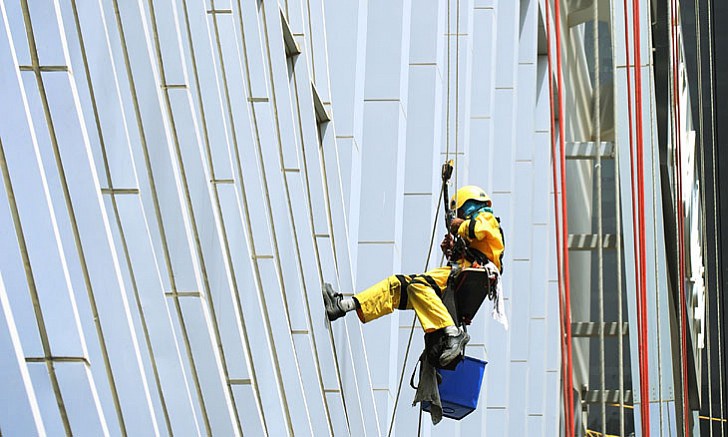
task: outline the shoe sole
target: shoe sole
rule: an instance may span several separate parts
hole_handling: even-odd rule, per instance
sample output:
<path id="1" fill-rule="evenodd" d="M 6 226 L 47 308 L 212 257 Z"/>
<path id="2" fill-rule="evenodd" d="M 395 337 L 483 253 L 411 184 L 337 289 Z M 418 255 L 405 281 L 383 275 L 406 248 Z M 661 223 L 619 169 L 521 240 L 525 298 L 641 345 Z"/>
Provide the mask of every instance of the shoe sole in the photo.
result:
<path id="1" fill-rule="evenodd" d="M 332 286 L 328 283 L 324 283 L 322 292 L 325 306 L 325 310 L 327 317 L 329 321 L 333 321 L 345 315 L 345 313 L 333 315 L 334 316 L 330 315 L 329 310 L 334 307 L 334 300 L 333 300 L 335 293 Z"/>
<path id="2" fill-rule="evenodd" d="M 446 366 L 452 362 L 457 356 L 461 354 L 466 344 L 469 342 L 470 338 L 469 334 L 465 331 L 463 338 L 459 343 L 456 349 L 457 353 L 450 357 L 446 357 L 446 359 L 442 359 L 445 357 L 444 355 L 440 357 L 440 366 Z"/>

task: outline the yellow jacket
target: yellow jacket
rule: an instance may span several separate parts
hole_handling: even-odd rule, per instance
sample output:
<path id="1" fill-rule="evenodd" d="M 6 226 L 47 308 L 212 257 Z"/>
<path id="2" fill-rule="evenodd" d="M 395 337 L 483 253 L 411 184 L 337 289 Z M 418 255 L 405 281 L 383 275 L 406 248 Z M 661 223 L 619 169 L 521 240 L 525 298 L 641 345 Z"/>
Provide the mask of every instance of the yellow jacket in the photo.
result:
<path id="1" fill-rule="evenodd" d="M 491 211 L 482 211 L 473 218 L 464 221 L 458 228 L 458 234 L 467 243 L 469 247 L 477 250 L 481 252 L 502 271 L 502 257 L 504 250 L 504 244 L 503 235 L 498 221 Z"/>

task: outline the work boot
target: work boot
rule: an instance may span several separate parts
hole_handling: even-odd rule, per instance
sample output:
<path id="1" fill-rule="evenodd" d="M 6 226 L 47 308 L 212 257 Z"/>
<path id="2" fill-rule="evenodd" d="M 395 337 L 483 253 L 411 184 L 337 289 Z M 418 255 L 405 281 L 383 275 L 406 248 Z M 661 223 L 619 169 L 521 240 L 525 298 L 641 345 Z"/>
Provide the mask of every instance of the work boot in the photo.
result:
<path id="1" fill-rule="evenodd" d="M 327 317 L 328 317 L 329 321 L 333 321 L 345 315 L 347 311 L 340 305 L 344 295 L 335 292 L 330 283 L 323 283 L 323 295 Z"/>
<path id="2" fill-rule="evenodd" d="M 446 366 L 462 353 L 465 346 L 470 340 L 469 334 L 461 329 L 459 329 L 458 335 L 447 335 L 445 339 L 445 346 L 441 355 L 440 356 L 440 366 Z"/>

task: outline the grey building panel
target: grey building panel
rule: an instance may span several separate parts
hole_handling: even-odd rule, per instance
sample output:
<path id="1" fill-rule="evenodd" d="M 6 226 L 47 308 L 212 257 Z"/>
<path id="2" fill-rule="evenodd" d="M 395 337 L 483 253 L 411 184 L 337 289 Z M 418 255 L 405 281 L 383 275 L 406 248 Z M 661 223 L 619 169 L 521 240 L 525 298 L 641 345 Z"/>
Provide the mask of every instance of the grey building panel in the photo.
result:
<path id="1" fill-rule="evenodd" d="M 266 430 L 264 421 L 259 408 L 252 408 L 249 406 L 257 404 L 253 386 L 246 384 L 242 384 L 233 386 L 232 390 L 235 403 L 242 407 L 239 411 L 241 426 L 246 432 L 256 435 L 264 435 Z M 270 420 L 268 415 L 266 419 Z"/>
<path id="2" fill-rule="evenodd" d="M 535 319 L 546 319 L 549 315 L 547 309 L 547 303 L 550 298 L 549 289 L 548 266 L 549 262 L 554 262 L 553 250 L 553 246 L 549 246 L 547 235 L 549 230 L 547 225 L 539 225 L 533 225 L 531 234 L 533 251 L 530 267 L 530 284 L 528 290 L 530 295 L 529 304 L 529 315 L 532 321 Z"/>
<path id="3" fill-rule="evenodd" d="M 287 63 L 279 62 L 286 57 L 283 34 L 278 30 L 281 25 L 281 18 L 280 9 L 268 5 L 261 10 L 265 13 L 265 26 L 268 36 L 265 40 L 267 49 L 267 59 L 269 63 L 269 72 L 271 85 L 272 106 L 273 113 L 271 114 L 275 128 L 278 145 L 275 149 L 280 155 L 281 164 L 283 168 L 295 168 L 299 166 L 297 151 L 298 147 L 295 127 L 293 106 L 291 99 Z M 274 162 L 271 158 L 270 162 Z"/>
<path id="4" fill-rule="evenodd" d="M 535 64 L 535 59 L 538 47 L 538 23 L 540 9 L 538 0 L 520 0 L 519 21 L 519 53 L 518 64 Z M 528 84 L 532 86 L 536 82 L 529 81 Z"/>
<path id="5" fill-rule="evenodd" d="M 494 124 L 492 119 L 485 119 L 475 118 L 470 120 L 470 138 L 475 139 L 479 142 L 478 147 L 473 147 L 469 150 L 468 171 L 468 183 L 483 186 L 488 186 L 493 177 L 492 171 L 489 163 L 492 159 L 492 155 L 494 147 L 493 136 Z"/>
<path id="6" fill-rule="evenodd" d="M 144 12 L 148 19 L 150 26 L 148 30 L 151 38 L 158 39 L 158 43 L 161 50 L 158 56 L 160 56 L 164 71 L 161 83 L 162 86 L 179 85 L 188 85 L 185 73 L 186 66 L 179 50 L 181 42 L 180 28 L 176 11 L 176 4 L 171 0 L 152 4 L 148 4 Z M 155 40 L 154 45 L 158 44 Z"/>
<path id="7" fill-rule="evenodd" d="M 552 180 L 552 175 L 549 168 L 551 161 L 551 153 L 549 132 L 536 132 L 533 136 L 534 147 L 533 148 L 533 165 L 532 169 L 533 173 L 532 204 L 532 224 L 550 224 L 553 205 L 553 196 L 551 188 Z M 542 241 L 546 241 L 552 232 L 542 234 Z M 548 163 L 549 165 L 542 165 Z"/>
<path id="8" fill-rule="evenodd" d="M 38 4 L 32 5 L 28 4 L 27 9 L 28 15 L 24 10 L 21 15 L 26 25 L 34 23 L 42 23 L 45 25 L 39 26 L 33 26 L 34 38 L 38 49 L 37 54 L 40 65 L 66 65 L 63 47 L 63 39 L 60 37 L 64 32 L 57 14 L 57 8 L 52 8 L 44 7 Z M 31 48 L 31 58 L 33 56 Z"/>
<path id="9" fill-rule="evenodd" d="M 427 65 L 425 66 L 411 66 L 409 72 L 409 101 L 407 111 L 407 127 L 406 136 L 407 146 L 404 167 L 405 180 L 404 191 L 405 195 L 417 193 L 422 194 L 432 192 L 433 184 L 433 179 L 438 179 L 438 175 L 433 173 L 432 169 L 440 163 L 437 157 L 439 133 L 439 126 L 435 121 L 439 119 L 441 111 L 440 107 L 441 77 L 436 65 Z M 432 197 L 436 202 L 437 193 L 432 193 Z"/>
<path id="10" fill-rule="evenodd" d="M 508 251 L 514 260 L 526 260 L 531 261 L 533 248 L 531 232 L 532 234 L 533 212 L 533 170 L 534 164 L 530 161 L 514 162 L 514 185 L 515 187 L 513 196 L 514 200 L 513 205 L 514 210 L 513 219 L 508 222 L 504 222 L 503 225 L 518 231 L 513 233 L 513 238 L 509 239 L 508 244 Z"/>
<path id="11" fill-rule="evenodd" d="M 38 406 L 46 433 L 49 435 L 58 434 L 62 435 L 64 432 L 64 422 L 61 416 L 56 400 L 49 373 L 47 367 L 40 363 L 27 364 L 27 369 L 37 398 Z M 96 416 L 93 420 L 100 422 L 106 422 L 103 412 L 98 406 L 94 405 L 90 410 L 95 412 Z M 108 425 L 118 427 L 118 423 L 114 415 L 109 420 Z M 93 380 L 91 377 L 90 382 L 91 385 Z"/>
<path id="12" fill-rule="evenodd" d="M 499 42 L 496 55 L 496 70 L 495 83 L 496 89 L 507 88 L 515 88 L 517 77 L 518 50 L 519 32 L 520 2 L 498 2 L 496 9 L 498 23 L 496 30 L 496 37 Z"/>
<path id="13" fill-rule="evenodd" d="M 472 94 L 470 111 L 473 118 L 487 118 L 492 117 L 492 98 L 494 86 L 495 64 L 494 59 L 496 48 L 495 30 L 497 25 L 495 11 L 491 9 L 473 9 L 473 34 L 472 38 L 476 41 L 473 45 L 472 64 L 472 79 L 471 90 Z M 476 120 L 471 120 L 472 124 Z"/>
<path id="14" fill-rule="evenodd" d="M 498 335 L 489 335 L 487 340 L 490 351 L 490 361 L 488 365 L 488 378 L 484 381 L 486 387 L 489 387 L 487 394 L 486 401 L 483 406 L 489 409 L 496 408 L 508 409 L 510 391 L 508 387 L 511 382 L 510 375 L 511 368 L 510 353 L 511 348 L 510 343 L 510 331 L 506 333 L 498 333 Z M 494 322 L 488 321 L 488 332 L 493 333 L 502 328 Z M 507 385 L 495 381 L 510 381 Z M 506 312 L 509 313 L 509 306 L 506 302 Z"/>
<path id="15" fill-rule="evenodd" d="M 442 216 L 438 217 L 437 223 L 433 223 L 431 218 L 427 221 L 423 220 L 421 211 L 433 211 L 431 195 L 406 195 L 404 199 L 404 211 L 402 239 L 411 243 L 404 246 L 402 250 L 402 272 L 413 273 L 420 273 L 439 265 L 439 258 L 437 253 L 428 257 L 431 241 L 435 247 L 439 246 L 439 242 L 444 231 Z M 437 226 L 433 241 L 431 237 L 433 224 Z M 429 264 L 425 264 L 429 258 Z"/>
<path id="16" fill-rule="evenodd" d="M 240 2 L 233 4 L 233 15 L 236 21 L 237 34 L 243 37 L 238 42 L 237 48 L 239 55 L 248 66 L 244 71 L 248 85 L 246 97 L 260 98 L 269 97 L 269 85 L 264 62 L 264 53 L 265 48 L 260 38 L 263 31 L 259 18 L 260 11 L 257 3 L 251 2 Z"/>
<path id="17" fill-rule="evenodd" d="M 312 78 L 317 87 L 322 89 L 321 94 L 322 101 L 330 103 L 331 99 L 330 90 L 328 86 L 329 82 L 329 74 L 326 45 L 326 31 L 324 9 L 324 0 L 307 0 L 307 12 L 304 13 L 305 20 L 308 20 L 309 32 L 309 39 L 312 49 L 312 60 L 313 74 Z"/>
<path id="18" fill-rule="evenodd" d="M 486 411 L 485 430 L 485 435 L 508 435 L 508 409 L 501 407 L 488 407 Z"/>
<path id="19" fill-rule="evenodd" d="M 10 208 L 9 214 L 17 215 L 17 222 L 5 213 L 3 223 L 8 231 L 8 238 L 22 238 L 29 264 L 23 266 L 19 263 L 24 255 L 16 249 L 17 261 L 3 260 L 3 275 L 9 278 L 5 283 L 18 286 L 18 293 L 12 293 L 13 298 L 23 296 L 27 299 L 37 292 L 40 306 L 46 317 L 46 332 L 41 332 L 39 336 L 52 335 L 59 352 L 73 356 L 84 356 L 83 337 L 79 331 L 78 315 L 75 309 L 74 296 L 71 292 L 67 269 L 62 259 L 57 226 L 49 203 L 48 186 L 42 175 L 39 163 L 33 155 L 37 155 L 37 146 L 28 127 L 24 111 L 12 110 L 4 105 L 2 129 L 4 160 L 3 173 L 7 172 L 13 187 L 6 185 L 3 196 Z M 9 78 L 7 90 L 8 101 L 16 108 L 24 108 L 18 88 L 12 86 L 13 80 Z M 22 338 L 26 353 L 43 356 L 34 335 L 27 337 L 23 334 Z M 27 282 L 29 271 L 23 272 L 23 267 L 32 268 L 32 284 Z M 16 316 L 36 317 L 31 313 L 17 312 Z M 38 322 L 29 320 L 27 325 L 21 321 L 19 326 L 33 326 Z M 3 77 L 8 77 L 7 69 L 3 67 Z M 8 248 L 20 243 L 17 239 Z M 11 203 L 8 195 L 14 196 Z"/>
<path id="20" fill-rule="evenodd" d="M 365 414 L 371 411 L 375 411 L 373 407 L 371 410 L 365 410 L 358 393 L 358 384 L 354 383 L 355 374 L 353 356 L 353 351 L 350 344 L 346 340 L 348 333 L 348 328 L 349 320 L 344 326 L 332 327 L 336 348 L 339 367 L 344 384 L 339 388 L 337 393 L 342 394 L 344 398 L 342 406 L 345 411 L 344 416 L 346 420 L 346 424 L 352 434 L 356 433 L 365 434 Z M 368 418 L 376 418 L 376 415 L 369 414 Z M 336 419 L 332 412 L 332 421 Z"/>
<path id="21" fill-rule="evenodd" d="M 547 353 L 550 346 L 547 342 L 547 321 L 544 319 L 534 319 L 532 318 L 529 323 L 529 339 L 528 368 L 528 386 L 526 402 L 528 416 L 537 415 L 544 416 L 546 407 L 546 389 Z M 529 424 L 529 429 L 533 428 Z"/>
<path id="22" fill-rule="evenodd" d="M 534 435 L 539 436 L 544 435 L 544 429 L 545 419 L 543 415 L 535 415 L 529 414 L 527 418 L 526 430 L 527 435 Z"/>
<path id="23" fill-rule="evenodd" d="M 530 260 L 514 260 L 509 265 L 509 271 L 513 276 L 512 287 L 508 289 L 508 295 L 510 302 L 510 318 L 515 321 L 520 321 L 509 326 L 509 334 L 511 337 L 511 346 L 510 357 L 511 361 L 528 362 L 529 351 L 530 347 L 529 326 L 529 316 L 531 293 L 529 293 L 531 283 L 529 270 Z"/>
<path id="24" fill-rule="evenodd" d="M 301 379 L 312 432 L 318 428 L 323 428 L 328 421 L 326 407 L 317 368 L 316 357 L 313 353 L 311 338 L 311 333 L 306 331 L 300 332 L 294 331 L 293 339 L 295 352 Z"/>
<path id="25" fill-rule="evenodd" d="M 69 254 L 78 251 L 78 269 L 70 271 L 74 281 L 76 298 L 80 303 L 80 314 L 82 325 L 99 336 L 100 350 L 91 349 L 91 355 L 106 367 L 110 376 L 112 371 L 119 387 L 113 388 L 116 408 L 125 408 L 139 415 L 139 426 L 155 426 L 148 401 L 148 386 L 140 365 L 136 336 L 130 325 L 128 303 L 120 280 L 117 261 L 110 251 L 110 236 L 107 232 L 108 223 L 98 190 L 98 182 L 90 167 L 81 165 L 66 173 L 64 162 L 88 159 L 85 155 L 83 136 L 85 132 L 79 131 L 79 124 L 67 78 L 63 80 L 43 80 L 47 86 L 40 99 L 57 128 L 48 128 L 49 142 L 41 145 L 45 150 L 46 165 L 58 172 L 58 183 L 64 188 L 53 193 L 59 206 L 65 204 L 57 210 L 61 217 L 67 217 L 70 229 L 66 228 L 66 249 Z M 105 299 L 96 299 L 94 295 L 99 290 L 105 290 Z M 119 345 L 119 348 L 108 348 L 109 344 Z M 133 358 L 131 367 L 129 361 L 130 353 Z M 79 210 L 85 213 L 76 215 Z"/>
<path id="26" fill-rule="evenodd" d="M 489 164 L 492 172 L 491 192 L 496 193 L 513 192 L 513 177 L 514 170 L 511 164 L 515 155 L 516 116 L 517 112 L 516 104 L 517 100 L 516 90 L 510 88 L 506 89 L 496 88 L 494 95 L 494 107 L 499 109 L 493 115 L 493 150 Z"/>
<path id="27" fill-rule="evenodd" d="M 8 304 L 12 309 L 14 326 L 24 353 L 28 356 L 43 356 L 42 338 L 38 328 L 31 295 L 32 290 L 27 281 L 26 272 L 18 242 L 14 225 L 11 207 L 8 197 L 10 187 L 3 182 L 3 188 L 0 192 L 0 226 L 11 231 L 0 233 L 0 244 L 5 248 L 0 255 L 0 261 L 2 268 L 2 278 L 6 289 L 16 291 L 7 294 Z M 65 328 L 67 333 L 73 333 L 76 328 L 73 312 L 61 315 L 59 328 Z M 67 291 L 63 293 L 56 293 L 56 301 L 58 306 L 68 310 L 73 308 Z M 69 343 L 76 346 L 69 348 L 72 353 L 79 354 L 82 350 L 78 330 L 75 335 L 69 335 Z M 34 219 L 44 221 L 48 219 L 37 213 Z M 49 264 L 53 264 L 54 257 L 49 257 Z M 33 172 L 27 171 L 28 176 L 32 176 Z M 30 165 L 34 164 L 32 160 L 28 160 Z M 46 231 L 39 229 L 39 234 Z M 4 151 L 5 143 L 2 144 Z"/>
<path id="28" fill-rule="evenodd" d="M 235 434 L 237 430 L 234 408 L 228 396 L 227 381 L 223 380 L 220 360 L 204 359 L 208 357 L 216 357 L 215 346 L 210 339 L 210 332 L 196 332 L 190 333 L 190 345 L 197 367 L 204 403 L 210 424 L 210 428 L 213 433 L 222 433 Z M 205 302 L 198 297 L 182 297 L 180 301 L 180 305 L 185 324 L 192 326 L 209 326 L 211 322 L 209 314 L 206 310 Z"/>
<path id="29" fill-rule="evenodd" d="M 265 303 L 269 326 L 266 328 L 272 332 L 276 372 L 280 375 L 282 392 L 285 397 L 282 401 L 289 404 L 284 406 L 290 416 L 292 429 L 301 429 L 306 430 L 310 425 L 304 397 L 302 383 L 296 359 L 288 321 L 280 284 L 277 280 L 273 259 L 259 259 L 258 264 L 261 274 L 263 292 L 266 296 Z M 293 363 L 297 365 L 293 368 L 288 367 Z M 298 405 L 296 409 L 291 408 L 291 405 Z"/>
<path id="30" fill-rule="evenodd" d="M 560 310 L 558 296 L 558 282 L 554 280 L 548 282 L 548 294 L 549 298 L 547 301 L 547 319 L 550 323 L 547 323 L 546 342 L 547 346 L 546 361 L 546 372 L 559 372 L 561 365 L 561 335 L 559 327 Z M 554 396 L 551 400 L 559 396 L 552 392 L 546 391 Z"/>
<path id="31" fill-rule="evenodd" d="M 561 389 L 560 376 L 558 370 L 549 370 L 546 375 L 546 402 L 544 432 L 544 436 L 560 434 L 563 423 L 560 419 L 563 402 L 560 402 L 561 398 L 560 393 L 562 393 Z"/>
<path id="32" fill-rule="evenodd" d="M 5 377 L 5 393 L 10 394 L 0 398 L 0 428 L 10 433 L 43 435 L 45 430 L 35 393 L 25 361 L 25 355 L 8 297 L 2 275 L 0 275 L 0 304 L 2 311 L 0 315 L 0 325 L 2 329 L 0 335 L 0 349 L 6 358 L 0 362 L 0 370 Z"/>
<path id="33" fill-rule="evenodd" d="M 14 3 L 5 5 L 4 18 L 7 28 L 7 32 L 5 39 L 6 43 L 11 43 L 18 65 L 30 65 L 32 64 L 27 37 L 25 32 L 24 15 L 22 11 L 22 7 L 20 3 Z M 6 29 L 3 29 L 4 34 Z"/>
<path id="34" fill-rule="evenodd" d="M 99 409 L 98 400 L 92 386 L 88 384 L 89 380 L 89 373 L 85 363 L 79 362 L 75 363 L 55 363 L 55 369 L 58 379 L 59 388 L 64 394 L 64 402 L 65 410 L 72 428 L 83 434 L 101 434 L 110 432 L 98 413 L 88 420 L 89 406 L 95 406 Z M 131 424 L 126 428 L 133 432 L 145 432 L 158 429 L 158 423 L 141 422 L 137 424 Z M 133 415 L 139 411 L 127 411 L 128 415 Z M 41 364 L 34 364 L 38 366 L 44 366 Z"/>
<path id="35" fill-rule="evenodd" d="M 354 131 L 353 127 L 354 123 L 355 91 L 352 81 L 356 81 L 357 69 L 357 42 L 359 15 L 360 8 L 357 2 L 324 1 L 324 8 L 327 40 L 326 39 L 329 68 L 333 110 L 339 135 L 352 136 Z M 290 2 L 294 4 L 299 2 Z"/>
<path id="36" fill-rule="evenodd" d="M 509 413 L 507 435 L 526 435 L 527 427 L 527 396 L 521 396 L 516 394 L 525 393 L 529 392 L 529 374 L 528 369 L 529 363 L 523 362 L 511 361 L 511 379 L 509 383 L 512 394 L 509 399 L 508 411 Z"/>
<path id="37" fill-rule="evenodd" d="M 362 180 L 361 211 L 372 212 L 377 211 L 378 220 L 361 220 L 358 241 L 394 241 L 395 223 L 397 204 L 401 199 L 396 191 L 397 179 L 400 117 L 404 117 L 399 102 L 365 102 L 364 121 L 364 142 L 362 152 Z"/>
<path id="38" fill-rule="evenodd" d="M 354 430 L 347 421 L 347 415 L 344 410 L 342 404 L 342 397 L 340 393 L 336 392 L 327 392 L 326 397 L 328 405 L 332 405 L 335 407 L 330 409 L 334 435 L 342 435 L 353 434 Z"/>
<path id="39" fill-rule="evenodd" d="M 190 388 L 182 363 L 184 350 L 179 347 L 174 332 L 170 313 L 164 295 L 164 290 L 153 250 L 139 200 L 134 197 L 122 197 L 117 200 L 120 224 L 119 231 L 126 243 L 128 254 L 120 255 L 120 259 L 128 259 L 127 269 L 122 269 L 133 285 L 126 290 L 134 290 L 139 319 L 144 321 L 148 337 L 141 348 L 149 348 L 153 355 L 149 357 L 156 367 L 159 377 L 159 388 L 164 394 L 164 400 L 173 430 L 198 429 L 198 424 L 193 409 Z"/>
<path id="40" fill-rule="evenodd" d="M 536 54 L 535 49 L 530 58 L 530 63 L 522 63 L 518 65 L 518 97 L 517 108 L 518 114 L 516 125 L 516 150 L 515 159 L 518 161 L 527 161 L 533 159 L 534 151 L 534 141 L 536 117 L 534 113 L 534 108 L 536 107 L 537 91 L 537 75 Z M 537 33 L 534 25 L 532 32 Z M 524 33 L 528 32 L 524 28 Z"/>
<path id="41" fill-rule="evenodd" d="M 446 7 L 446 2 L 429 1 L 413 3 L 411 9 L 411 17 L 410 48 L 409 59 L 410 65 L 421 64 L 433 65 L 438 64 L 441 60 L 439 57 L 439 47 L 442 40 L 440 32 L 443 22 L 443 16 L 442 12 Z"/>
<path id="42" fill-rule="evenodd" d="M 404 368 L 405 372 L 396 413 L 393 434 L 398 435 L 407 435 L 417 423 L 419 418 L 419 408 L 410 406 L 415 393 L 407 389 L 410 376 L 424 346 L 423 336 L 419 334 L 420 328 L 414 314 L 404 313 L 399 318 L 398 341 L 398 350 L 405 351 L 409 345 L 410 353 L 406 355 L 402 353 L 398 354 L 396 364 L 398 373 Z M 428 422 L 430 418 L 423 416 L 423 434 L 429 429 Z M 397 394 L 397 386 L 393 386 L 391 390 L 387 391 L 394 401 Z M 391 415 L 385 418 L 387 427 L 391 420 Z M 382 432 L 387 432 L 384 428 Z"/>
<path id="43" fill-rule="evenodd" d="M 408 59 L 409 43 L 409 25 L 410 5 L 409 1 L 398 2 L 394 4 L 383 2 L 370 2 L 368 6 L 367 27 L 366 62 L 366 74 L 364 94 L 364 99 L 402 99 L 403 80 L 402 71 L 407 66 L 407 62 L 401 61 Z"/>

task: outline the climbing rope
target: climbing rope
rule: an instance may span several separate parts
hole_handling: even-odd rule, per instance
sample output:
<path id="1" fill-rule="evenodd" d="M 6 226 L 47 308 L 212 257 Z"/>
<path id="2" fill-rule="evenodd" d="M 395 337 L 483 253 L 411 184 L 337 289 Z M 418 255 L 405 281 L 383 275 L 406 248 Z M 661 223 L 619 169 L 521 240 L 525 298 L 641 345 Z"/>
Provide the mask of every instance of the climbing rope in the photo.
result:
<path id="1" fill-rule="evenodd" d="M 458 154 L 459 150 L 458 131 L 459 125 L 458 121 L 459 113 L 459 67 L 460 5 L 457 1 L 456 12 L 456 46 L 455 79 L 456 83 L 455 90 L 455 156 L 454 160 L 455 184 L 458 185 Z M 451 19 L 450 2 L 448 2 L 447 9 L 447 73 L 446 78 L 447 82 L 446 101 L 446 162 L 450 162 L 450 80 L 451 68 L 450 55 Z M 396 394 L 393 410 L 390 421 L 387 436 L 390 437 L 393 430 L 406 367 L 417 319 L 415 313 L 411 325 Z M 445 183 L 443 183 L 438 197 L 438 202 L 433 223 L 428 253 L 423 272 L 427 271 L 430 263 L 439 214 L 445 188 Z M 422 421 L 422 410 L 420 407 L 417 436 L 421 435 Z M 455 195 L 457 200 L 457 191 Z"/>
<path id="2" fill-rule="evenodd" d="M 417 318 L 415 313 L 413 318 L 409 334 L 408 342 L 406 348 L 399 380 L 395 401 L 387 435 L 389 437 L 393 431 L 393 427 L 399 400 L 405 372 L 407 364 L 407 360 L 410 350 Z M 440 207 L 442 203 L 442 195 L 444 188 L 444 183 L 441 189 L 433 223 L 428 253 L 425 264 L 424 271 L 427 271 L 431 258 L 435 235 L 437 227 L 437 220 L 439 216 Z M 421 418 L 421 409 L 420 411 L 420 420 Z"/>

